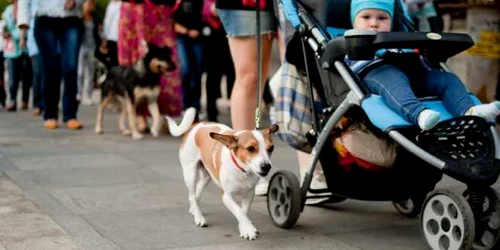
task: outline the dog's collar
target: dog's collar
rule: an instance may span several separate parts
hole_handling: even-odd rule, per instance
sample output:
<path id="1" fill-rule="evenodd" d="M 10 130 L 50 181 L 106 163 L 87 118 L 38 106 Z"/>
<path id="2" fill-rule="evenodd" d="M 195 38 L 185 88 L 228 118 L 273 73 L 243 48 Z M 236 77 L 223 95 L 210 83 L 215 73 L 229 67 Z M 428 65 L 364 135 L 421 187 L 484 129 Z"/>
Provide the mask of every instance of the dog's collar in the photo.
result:
<path id="1" fill-rule="evenodd" d="M 234 156 L 233 152 L 231 151 L 230 153 L 231 159 L 233 163 L 237 169 L 244 173 L 246 173 L 246 172 L 238 163 Z"/>

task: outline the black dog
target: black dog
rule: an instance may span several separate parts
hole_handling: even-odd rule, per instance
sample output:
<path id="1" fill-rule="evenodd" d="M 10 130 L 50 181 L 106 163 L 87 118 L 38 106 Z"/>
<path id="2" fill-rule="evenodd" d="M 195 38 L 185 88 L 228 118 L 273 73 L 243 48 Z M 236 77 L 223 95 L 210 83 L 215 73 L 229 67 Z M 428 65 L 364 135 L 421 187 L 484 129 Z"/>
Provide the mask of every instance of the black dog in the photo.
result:
<path id="1" fill-rule="evenodd" d="M 136 105 L 144 101 L 148 103 L 148 108 L 153 120 L 151 130 L 153 136 L 158 136 L 162 125 L 162 121 L 157 102 L 160 91 L 160 82 L 161 76 L 176 69 L 176 66 L 172 60 L 172 50 L 168 47 L 160 47 L 149 44 L 147 52 L 144 57 L 131 67 L 119 66 L 115 66 L 110 68 L 100 86 L 101 90 L 101 101 L 97 112 L 95 133 L 99 134 L 103 133 L 102 125 L 104 108 L 113 100 L 118 100 L 121 105 L 121 112 L 119 120 L 119 128 L 123 135 L 132 135 L 133 139 L 137 140 L 142 138 L 142 134 L 138 131 L 136 124 Z M 128 112 L 130 131 L 125 127 L 125 118 Z"/>

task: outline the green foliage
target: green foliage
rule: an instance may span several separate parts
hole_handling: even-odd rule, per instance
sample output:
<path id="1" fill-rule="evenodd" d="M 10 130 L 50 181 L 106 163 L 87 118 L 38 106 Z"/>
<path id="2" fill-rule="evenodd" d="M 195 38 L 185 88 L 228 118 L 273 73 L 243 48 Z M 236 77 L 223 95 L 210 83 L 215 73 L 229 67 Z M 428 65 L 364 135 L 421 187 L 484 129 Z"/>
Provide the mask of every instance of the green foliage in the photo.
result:
<path id="1" fill-rule="evenodd" d="M 0 17 L 2 12 L 3 13 L 4 10 L 9 4 L 8 0 L 0 0 Z"/>
<path id="2" fill-rule="evenodd" d="M 109 0 L 96 0 L 96 10 L 95 12 L 97 17 L 101 20 L 104 18 L 105 10 Z M 0 14 L 3 13 L 3 12 L 5 8 L 9 3 L 8 4 L 8 0 L 0 0 Z"/>
<path id="3" fill-rule="evenodd" d="M 99 20 L 101 20 L 101 23 L 104 18 L 104 16 L 107 4 L 108 4 L 109 0 L 96 0 L 96 2 L 95 13 Z M 0 1 L 4 1 L 2 0 L 0 0 Z"/>

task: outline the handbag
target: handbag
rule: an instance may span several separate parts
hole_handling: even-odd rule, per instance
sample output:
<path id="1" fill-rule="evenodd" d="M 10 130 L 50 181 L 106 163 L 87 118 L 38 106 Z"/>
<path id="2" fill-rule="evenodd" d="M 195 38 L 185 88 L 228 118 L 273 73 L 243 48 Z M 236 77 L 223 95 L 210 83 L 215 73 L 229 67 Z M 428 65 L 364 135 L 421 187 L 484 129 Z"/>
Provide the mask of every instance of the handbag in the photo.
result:
<path id="1" fill-rule="evenodd" d="M 278 86 L 270 86 L 275 91 L 274 117 L 271 117 L 271 121 L 279 126 L 279 130 L 277 136 L 292 147 L 303 152 L 309 153 L 313 150 L 306 136 L 307 132 L 313 129 L 312 121 L 311 106 L 313 102 L 316 107 L 321 108 L 321 104 L 318 100 L 316 91 L 314 91 L 314 100 L 310 100 L 308 92 L 307 81 L 304 76 L 300 73 L 294 65 L 284 62 L 274 77 L 278 77 L 277 81 L 270 82 L 277 82 Z"/>

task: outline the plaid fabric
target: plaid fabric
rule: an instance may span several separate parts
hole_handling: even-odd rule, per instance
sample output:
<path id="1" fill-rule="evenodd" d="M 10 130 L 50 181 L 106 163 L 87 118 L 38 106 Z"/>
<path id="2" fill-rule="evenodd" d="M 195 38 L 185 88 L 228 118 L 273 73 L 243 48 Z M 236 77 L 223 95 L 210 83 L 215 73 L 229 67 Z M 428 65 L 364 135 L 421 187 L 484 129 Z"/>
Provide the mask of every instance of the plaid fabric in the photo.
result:
<path id="1" fill-rule="evenodd" d="M 281 66 L 281 75 L 278 90 L 275 99 L 275 104 L 274 123 L 279 124 L 279 130 L 277 134 L 279 138 L 294 148 L 307 153 L 311 152 L 312 149 L 306 137 L 306 133 L 313 128 L 311 112 L 311 100 L 309 99 L 306 79 L 297 71 L 296 67 L 288 63 L 284 62 Z M 314 100 L 318 100 L 316 92 L 314 92 Z M 315 101 L 315 105 L 321 106 L 320 102 Z"/>

